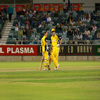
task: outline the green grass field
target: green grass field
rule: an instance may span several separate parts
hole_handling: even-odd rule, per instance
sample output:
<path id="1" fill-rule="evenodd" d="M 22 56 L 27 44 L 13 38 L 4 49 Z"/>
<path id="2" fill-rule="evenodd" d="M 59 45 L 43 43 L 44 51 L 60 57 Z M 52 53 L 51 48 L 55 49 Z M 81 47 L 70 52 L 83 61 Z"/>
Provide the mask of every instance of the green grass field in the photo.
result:
<path id="1" fill-rule="evenodd" d="M 98 61 L 85 61 L 81 62 L 77 61 L 75 62 L 69 61 L 71 62 L 65 61 L 67 62 L 60 62 L 60 66 L 59 70 L 55 71 L 54 72 L 53 62 L 51 65 L 51 69 L 53 70 L 47 71 L 39 71 L 40 62 L 0 62 L 0 100 L 100 100 L 100 62 Z"/>

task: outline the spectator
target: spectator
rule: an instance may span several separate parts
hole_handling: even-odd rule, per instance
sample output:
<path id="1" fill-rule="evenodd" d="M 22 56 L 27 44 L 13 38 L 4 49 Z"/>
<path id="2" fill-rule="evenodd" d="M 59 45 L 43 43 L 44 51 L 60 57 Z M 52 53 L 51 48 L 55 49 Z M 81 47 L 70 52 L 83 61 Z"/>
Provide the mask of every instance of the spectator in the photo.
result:
<path id="1" fill-rule="evenodd" d="M 93 12 L 91 16 L 91 21 L 94 20 L 95 20 L 95 16 Z"/>
<path id="2" fill-rule="evenodd" d="M 88 29 L 90 32 L 93 30 L 93 27 L 91 23 L 90 26 Z"/>
<path id="3" fill-rule="evenodd" d="M 75 39 L 74 44 L 78 44 L 77 37 L 75 37 Z"/>
<path id="4" fill-rule="evenodd" d="M 86 16 L 86 21 L 89 22 L 91 21 L 90 15 L 87 13 Z"/>
<path id="5" fill-rule="evenodd" d="M 4 18 L 3 13 L 1 13 L 0 17 L 1 21 L 2 19 L 4 23 Z"/>
<path id="6" fill-rule="evenodd" d="M 55 11 L 54 16 L 54 17 L 58 17 L 59 16 L 57 11 Z"/>
<path id="7" fill-rule="evenodd" d="M 85 27 L 84 21 L 83 23 L 82 21 L 81 27 Z"/>
<path id="8" fill-rule="evenodd" d="M 84 38 L 87 39 L 88 39 L 88 37 L 90 33 L 90 31 L 88 29 L 88 27 L 84 33 Z"/>
<path id="9" fill-rule="evenodd" d="M 37 16 L 35 11 L 34 10 L 33 19 L 34 20 L 36 21 L 37 20 Z"/>
<path id="10" fill-rule="evenodd" d="M 28 19 L 28 17 L 25 23 L 25 24 L 27 28 L 28 30 L 30 26 L 30 21 Z"/>
<path id="11" fill-rule="evenodd" d="M 85 41 L 88 42 L 85 44 L 92 44 L 90 40 Z"/>
<path id="12" fill-rule="evenodd" d="M 62 31 L 62 25 L 60 23 L 60 26 L 58 30 Z"/>
<path id="13" fill-rule="evenodd" d="M 98 15 L 98 11 L 95 16 L 95 20 L 99 20 L 100 22 L 100 16 Z"/>
<path id="14" fill-rule="evenodd" d="M 13 12 L 13 8 L 14 7 L 10 6 L 8 8 L 9 20 L 10 23 L 11 21 Z"/>
<path id="15" fill-rule="evenodd" d="M 30 16 L 29 15 L 29 12 L 27 10 L 24 15 L 26 17 Z"/>
<path id="16" fill-rule="evenodd" d="M 58 22 L 55 27 L 55 30 L 58 30 L 60 26 Z"/>
<path id="17" fill-rule="evenodd" d="M 31 26 L 33 20 L 31 20 L 33 19 L 29 17 L 28 19 L 30 23 Z"/>
<path id="18" fill-rule="evenodd" d="M 72 29 L 72 33 L 74 36 L 75 32 L 75 29 Z"/>
<path id="19" fill-rule="evenodd" d="M 65 26 L 68 26 L 67 20 L 65 23 Z"/>
<path id="20" fill-rule="evenodd" d="M 99 17 L 98 12 L 96 12 L 96 17 Z"/>
<path id="21" fill-rule="evenodd" d="M 44 28 L 43 22 L 41 22 L 41 25 L 40 23 L 39 28 Z"/>
<path id="22" fill-rule="evenodd" d="M 80 26 L 81 26 L 82 23 L 80 19 L 78 19 L 77 25 Z"/>
<path id="23" fill-rule="evenodd" d="M 23 31 L 21 27 L 19 31 L 18 30 L 18 35 L 24 36 L 23 35 Z"/>
<path id="24" fill-rule="evenodd" d="M 68 10 L 69 12 L 70 6 L 70 0 L 68 0 L 67 12 Z"/>
<path id="25" fill-rule="evenodd" d="M 23 35 L 27 35 L 27 31 L 26 28 L 24 28 L 23 33 Z"/>
<path id="26" fill-rule="evenodd" d="M 7 10 L 5 6 L 3 6 L 2 11 L 3 12 L 7 14 Z"/>
<path id="27" fill-rule="evenodd" d="M 65 35 L 67 35 L 67 30 L 68 29 L 64 28 L 63 35 L 67 36 Z"/>
<path id="28" fill-rule="evenodd" d="M 22 44 L 24 44 L 23 37 L 19 43 L 20 44 L 24 45 Z"/>
<path id="29" fill-rule="evenodd" d="M 48 18 L 47 13 L 45 17 L 46 18 L 44 18 L 47 23 L 47 16 Z"/>
<path id="30" fill-rule="evenodd" d="M 97 28 L 95 24 L 94 23 L 93 30 L 94 31 L 96 32 L 97 30 Z"/>
<path id="31" fill-rule="evenodd" d="M 37 21 L 34 21 L 33 26 L 35 28 L 39 27 L 38 26 L 38 25 Z"/>
<path id="32" fill-rule="evenodd" d="M 74 22 L 74 19 L 71 20 L 69 25 L 72 26 L 73 26 L 77 23 Z"/>
<path id="33" fill-rule="evenodd" d="M 47 22 L 50 23 L 51 21 L 51 16 L 50 18 L 48 14 L 47 17 Z"/>
<path id="34" fill-rule="evenodd" d="M 83 34 L 85 31 L 85 25 L 83 21 L 80 27 L 80 30 Z"/>
<path id="35" fill-rule="evenodd" d="M 29 16 L 31 19 L 33 16 L 33 15 L 32 11 L 30 11 Z"/>
<path id="36" fill-rule="evenodd" d="M 71 22 L 73 18 L 72 17 L 70 13 L 68 20 L 69 24 Z"/>
<path id="37" fill-rule="evenodd" d="M 24 13 L 26 10 L 23 5 L 22 10 Z"/>
<path id="38" fill-rule="evenodd" d="M 71 36 L 72 34 L 70 26 L 68 29 L 67 35 Z"/>
<path id="39" fill-rule="evenodd" d="M 38 8 L 36 8 L 36 15 L 38 15 L 39 11 L 38 13 Z M 33 7 L 32 6 L 32 8 L 33 8 Z"/>
<path id="40" fill-rule="evenodd" d="M 17 40 L 16 38 L 15 45 L 19 44 L 18 38 Z"/>
<path id="41" fill-rule="evenodd" d="M 75 31 L 76 35 L 80 34 L 79 33 L 79 31 L 77 27 Z"/>
<path id="42" fill-rule="evenodd" d="M 43 25 L 44 25 L 43 29 L 46 29 L 46 25 L 45 21 L 43 21 Z"/>
<path id="43" fill-rule="evenodd" d="M 53 12 L 53 10 L 50 15 L 50 17 L 56 17 Z"/>
<path id="44" fill-rule="evenodd" d="M 34 32 L 30 26 L 27 34 L 29 36 L 31 36 L 32 32 Z"/>
<path id="45" fill-rule="evenodd" d="M 100 29 L 97 33 L 97 38 L 100 39 Z"/>
<path id="46" fill-rule="evenodd" d="M 83 37 L 82 36 L 81 32 L 79 32 L 77 38 L 78 40 L 82 40 Z"/>
<path id="47" fill-rule="evenodd" d="M 83 17 L 82 16 L 81 21 L 85 22 L 86 20 L 86 16 L 84 14 Z"/>
<path id="48" fill-rule="evenodd" d="M 44 20 L 45 16 L 43 11 L 42 13 L 39 18 L 41 19 L 39 20 Z"/>
<path id="49" fill-rule="evenodd" d="M 18 32 L 19 30 L 18 25 L 16 23 L 15 32 Z"/>
<path id="50" fill-rule="evenodd" d="M 63 12 L 66 13 L 66 5 L 65 0 L 63 0 Z"/>
<path id="51" fill-rule="evenodd" d="M 77 38 L 76 32 L 75 34 L 74 32 L 73 40 L 75 40 L 75 38 Z"/>
<path id="52" fill-rule="evenodd" d="M 20 20 L 18 20 L 17 24 L 19 27 L 22 26 L 22 22 L 21 24 Z"/>
<path id="53" fill-rule="evenodd" d="M 26 39 L 24 42 L 24 44 L 29 44 L 29 41 Z"/>
<path id="54" fill-rule="evenodd" d="M 37 38 L 34 39 L 36 40 L 32 43 L 34 44 L 38 44 Z"/>
<path id="55" fill-rule="evenodd" d="M 73 40 L 71 38 L 69 41 L 69 44 L 73 44 Z"/>
<path id="56" fill-rule="evenodd" d="M 65 23 L 64 18 L 62 21 L 62 24 L 64 27 Z"/>

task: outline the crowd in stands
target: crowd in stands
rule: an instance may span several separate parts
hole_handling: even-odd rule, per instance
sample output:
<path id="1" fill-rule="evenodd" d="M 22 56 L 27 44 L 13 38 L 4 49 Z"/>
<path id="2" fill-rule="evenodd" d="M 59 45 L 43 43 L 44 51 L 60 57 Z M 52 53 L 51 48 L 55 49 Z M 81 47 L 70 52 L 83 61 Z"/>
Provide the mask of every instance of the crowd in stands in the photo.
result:
<path id="1" fill-rule="evenodd" d="M 0 11 L 0 39 L 1 37 L 1 33 L 4 23 L 7 18 L 7 10 L 5 6 L 4 5 Z"/>
<path id="2" fill-rule="evenodd" d="M 40 41 L 43 35 L 44 31 L 46 31 L 48 32 L 48 36 L 47 39 L 50 40 L 51 32 L 50 30 L 53 28 L 55 28 L 56 31 L 55 31 L 58 36 L 62 36 L 63 42 L 61 43 L 74 44 L 91 44 L 94 42 L 91 40 L 100 40 L 100 12 L 96 11 L 91 12 L 87 11 L 68 11 L 62 10 L 64 11 L 40 11 L 34 10 L 32 5 L 30 3 L 30 6 L 28 6 L 27 5 L 26 10 L 23 6 L 22 11 L 17 12 L 17 15 L 15 19 L 14 20 L 13 27 L 10 33 L 12 32 L 14 34 L 9 34 L 13 36 L 12 37 L 11 39 L 9 37 L 8 39 L 12 40 L 12 38 L 15 38 L 15 44 L 28 44 L 33 43 L 31 44 L 36 44 L 40 43 Z M 4 20 L 4 17 L 2 13 L 0 13 L 0 19 Z M 7 15 L 7 11 L 4 7 L 2 12 L 5 12 Z M 85 42 L 88 40 L 90 42 Z M 7 42 L 9 44 L 8 40 Z"/>
<path id="3" fill-rule="evenodd" d="M 55 29 L 57 34 L 59 35 L 59 32 L 63 39 L 63 40 L 67 40 L 65 39 L 68 38 L 69 38 L 69 44 L 86 44 L 85 40 L 89 40 L 88 44 L 92 43 L 91 40 L 94 39 L 100 39 L 100 25 L 96 22 L 100 22 L 100 14 L 99 16 L 98 12 L 93 12 L 89 13 L 82 11 L 84 12 L 79 12 L 75 13 L 76 15 L 75 17 L 73 12 L 67 13 L 69 12 L 64 13 L 62 12 L 63 15 L 59 14 L 61 13 L 57 11 L 47 12 L 41 12 L 35 11 L 32 9 L 26 9 L 26 11 L 23 7 L 23 16 L 26 18 L 27 18 L 24 22 L 24 24 L 22 20 L 20 20 L 20 13 L 22 14 L 21 12 L 18 12 L 16 19 L 18 19 L 18 22 L 16 23 L 15 32 L 18 32 L 18 36 L 24 37 L 23 36 L 23 35 L 27 37 L 28 36 L 30 36 L 31 37 L 33 33 L 34 35 L 34 30 L 35 28 L 40 35 L 40 38 L 38 39 L 36 39 L 36 41 L 40 40 L 43 35 L 42 36 L 42 31 L 50 31 L 50 29 L 48 25 L 54 26 Z M 91 36 L 91 32 L 94 32 L 94 34 L 92 35 Z M 34 38 L 33 44 L 37 44 L 34 42 L 35 40 Z M 26 37 L 26 40 L 24 41 L 29 41 Z M 29 42 L 25 42 L 24 45 L 25 43 L 29 44 Z M 20 27 L 24 25 L 24 28 Z M 95 33 L 96 35 L 95 37 L 94 35 Z M 80 41 L 83 40 L 85 41 Z M 66 38 L 64 38 L 65 36 Z M 49 37 L 48 39 L 50 39 Z"/>

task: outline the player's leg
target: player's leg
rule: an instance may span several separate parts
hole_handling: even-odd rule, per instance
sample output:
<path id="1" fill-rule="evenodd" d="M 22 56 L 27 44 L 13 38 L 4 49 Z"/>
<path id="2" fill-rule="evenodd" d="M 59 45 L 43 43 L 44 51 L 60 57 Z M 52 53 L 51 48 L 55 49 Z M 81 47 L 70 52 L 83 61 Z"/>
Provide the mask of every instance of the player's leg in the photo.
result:
<path id="1" fill-rule="evenodd" d="M 50 70 L 49 60 L 49 56 L 47 51 L 46 53 L 46 57 L 47 61 L 48 70 Z"/>
<path id="2" fill-rule="evenodd" d="M 58 63 L 59 51 L 59 46 L 56 50 L 55 57 L 58 64 L 60 63 Z M 55 65 L 55 67 L 56 67 L 56 66 Z"/>
<path id="3" fill-rule="evenodd" d="M 55 66 L 55 69 L 58 65 L 58 64 L 55 57 L 55 50 L 53 50 L 50 57 L 51 57 L 52 60 Z"/>
<path id="4" fill-rule="evenodd" d="M 51 61 L 52 60 L 51 57 L 52 50 L 50 52 L 49 64 L 50 67 Z"/>
<path id="5" fill-rule="evenodd" d="M 42 55 L 40 66 L 40 70 L 42 70 L 42 66 L 44 59 L 44 57 Z"/>
<path id="6" fill-rule="evenodd" d="M 46 53 L 43 53 L 44 59 L 44 70 L 47 70 L 49 66 L 49 59 L 48 52 L 44 52 Z"/>

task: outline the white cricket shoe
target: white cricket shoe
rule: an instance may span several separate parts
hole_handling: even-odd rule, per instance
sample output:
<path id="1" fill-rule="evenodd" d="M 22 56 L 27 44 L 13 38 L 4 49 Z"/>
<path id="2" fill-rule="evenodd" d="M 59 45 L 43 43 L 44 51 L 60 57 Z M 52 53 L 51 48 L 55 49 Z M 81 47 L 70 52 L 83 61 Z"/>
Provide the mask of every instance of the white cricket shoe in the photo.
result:
<path id="1" fill-rule="evenodd" d="M 59 64 L 56 69 L 55 67 L 54 70 L 58 70 L 59 68 Z"/>
<path id="2" fill-rule="evenodd" d="M 44 68 L 44 70 L 47 70 L 47 68 Z"/>
<path id="3" fill-rule="evenodd" d="M 57 70 L 58 70 L 60 65 L 58 63 Z"/>
<path id="4" fill-rule="evenodd" d="M 59 70 L 56 68 L 54 68 L 54 70 Z"/>

